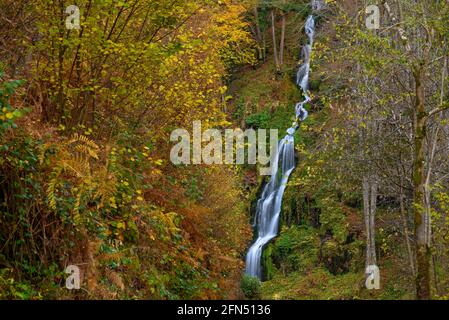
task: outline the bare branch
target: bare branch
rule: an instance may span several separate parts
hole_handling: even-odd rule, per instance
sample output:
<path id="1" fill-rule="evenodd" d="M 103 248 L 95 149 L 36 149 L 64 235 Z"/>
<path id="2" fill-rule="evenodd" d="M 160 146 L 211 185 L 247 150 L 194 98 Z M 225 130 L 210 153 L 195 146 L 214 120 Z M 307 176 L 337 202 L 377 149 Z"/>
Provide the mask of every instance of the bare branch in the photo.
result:
<path id="1" fill-rule="evenodd" d="M 438 107 L 429 112 L 428 117 L 431 117 L 444 111 L 449 109 L 449 101 L 447 101 Z"/>

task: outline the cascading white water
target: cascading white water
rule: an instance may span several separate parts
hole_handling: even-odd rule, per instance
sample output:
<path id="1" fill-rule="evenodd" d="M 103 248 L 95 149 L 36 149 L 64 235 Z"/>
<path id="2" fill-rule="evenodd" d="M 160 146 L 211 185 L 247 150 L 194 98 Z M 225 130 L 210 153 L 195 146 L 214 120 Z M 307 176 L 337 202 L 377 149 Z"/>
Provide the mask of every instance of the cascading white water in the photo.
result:
<path id="1" fill-rule="evenodd" d="M 308 87 L 310 68 L 310 57 L 312 49 L 314 39 L 315 29 L 315 20 L 312 14 L 307 19 L 305 26 L 305 31 L 308 37 L 309 41 L 303 48 L 302 52 L 302 56 L 303 64 L 299 68 L 297 74 L 297 83 L 301 88 L 306 99 L 296 105 L 296 114 L 298 118 L 302 120 L 303 114 L 304 112 L 306 118 L 308 114 L 304 106 L 304 105 L 310 101 L 310 98 L 308 94 Z"/>
<path id="2" fill-rule="evenodd" d="M 297 120 L 292 127 L 287 130 L 287 134 L 279 143 L 277 151 L 272 160 L 271 178 L 268 184 L 264 188 L 261 196 L 257 203 L 254 227 L 257 227 L 258 235 L 256 240 L 249 250 L 246 259 L 246 274 L 262 279 L 262 274 L 261 257 L 264 246 L 277 236 L 283 196 L 289 177 L 295 167 L 294 134 L 299 126 L 297 121 L 303 121 L 307 118 L 308 113 L 304 106 L 310 99 L 308 92 L 308 84 L 310 68 L 310 56 L 314 39 L 315 27 L 315 20 L 312 14 L 307 19 L 305 26 L 305 31 L 309 40 L 302 50 L 302 57 L 303 63 L 299 68 L 297 74 L 297 83 L 302 90 L 305 97 L 305 100 L 297 104 L 295 108 Z M 313 10 L 320 10 L 323 4 L 318 0 L 313 0 L 311 4 Z"/>

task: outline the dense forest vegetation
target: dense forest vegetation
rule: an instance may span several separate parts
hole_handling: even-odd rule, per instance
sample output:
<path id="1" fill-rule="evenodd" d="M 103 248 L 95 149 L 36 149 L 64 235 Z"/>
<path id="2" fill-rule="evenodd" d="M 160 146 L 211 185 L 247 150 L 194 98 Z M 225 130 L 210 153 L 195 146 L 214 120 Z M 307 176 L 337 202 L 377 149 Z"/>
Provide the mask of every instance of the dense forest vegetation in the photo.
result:
<path id="1" fill-rule="evenodd" d="M 449 45 L 449 0 L 325 0 L 85 0 L 0 0 L 0 299 L 449 299 Z M 302 61 L 301 49 L 307 40 L 303 29 L 308 15 L 314 15 L 317 25 L 312 54 L 306 119 L 294 135 L 296 164 L 283 197 L 279 235 L 262 250 L 263 281 L 245 275 L 245 255 L 255 236 L 253 225 L 257 202 L 269 177 L 259 175 L 258 165 L 175 164 L 170 160 L 173 130 L 181 128 L 191 132 L 194 121 L 201 121 L 202 129 L 278 129 L 282 136 L 295 120 L 295 105 L 305 95 L 294 81 Z M 66 289 L 67 265 L 80 267 L 81 289 Z M 376 265 L 380 272 L 380 289 L 366 288 L 366 267 Z M 378 12 L 379 28 L 369 28 L 369 21 Z"/>

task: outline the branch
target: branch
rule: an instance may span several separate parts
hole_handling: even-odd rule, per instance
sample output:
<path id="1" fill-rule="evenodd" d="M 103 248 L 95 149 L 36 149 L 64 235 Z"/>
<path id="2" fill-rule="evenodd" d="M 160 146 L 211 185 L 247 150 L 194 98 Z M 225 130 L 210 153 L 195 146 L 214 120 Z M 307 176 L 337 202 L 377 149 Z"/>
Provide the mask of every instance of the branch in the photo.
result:
<path id="1" fill-rule="evenodd" d="M 394 25 L 398 25 L 398 28 L 397 28 L 399 36 L 405 46 L 407 53 L 411 53 L 411 48 L 409 40 L 406 35 L 405 31 L 400 25 L 402 22 L 397 19 L 394 15 L 387 1 L 383 1 L 383 3 L 384 7 L 387 12 L 389 17 L 392 21 Z"/>
<path id="2" fill-rule="evenodd" d="M 434 116 L 435 115 L 439 113 L 449 109 L 449 101 L 448 101 L 444 103 L 440 105 L 440 106 L 429 112 L 428 117 Z"/>

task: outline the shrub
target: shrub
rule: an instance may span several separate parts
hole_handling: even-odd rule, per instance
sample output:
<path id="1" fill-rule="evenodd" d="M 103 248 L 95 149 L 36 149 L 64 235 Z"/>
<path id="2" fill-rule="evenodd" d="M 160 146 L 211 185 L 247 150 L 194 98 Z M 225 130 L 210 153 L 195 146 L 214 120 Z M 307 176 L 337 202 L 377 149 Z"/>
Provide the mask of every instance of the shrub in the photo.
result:
<path id="1" fill-rule="evenodd" d="M 256 299 L 260 298 L 261 290 L 261 284 L 260 280 L 256 277 L 253 277 L 248 275 L 244 275 L 242 278 L 241 283 L 241 288 L 245 296 L 249 299 Z"/>
<path id="2" fill-rule="evenodd" d="M 16 89 L 24 82 L 20 80 L 8 81 L 3 81 L 4 72 L 0 69 L 0 135 L 5 130 L 11 128 L 16 128 L 15 120 L 22 116 L 22 111 L 13 108 L 10 104 L 10 99 L 15 94 Z"/>
<path id="3" fill-rule="evenodd" d="M 267 128 L 269 123 L 270 117 L 269 113 L 267 111 L 263 111 L 263 112 L 250 115 L 246 118 L 246 125 L 254 129 L 265 128 Z"/>

